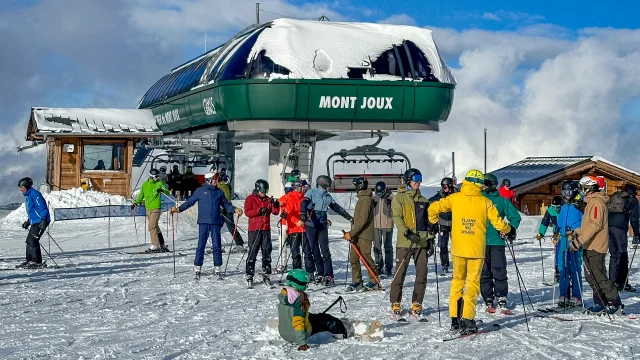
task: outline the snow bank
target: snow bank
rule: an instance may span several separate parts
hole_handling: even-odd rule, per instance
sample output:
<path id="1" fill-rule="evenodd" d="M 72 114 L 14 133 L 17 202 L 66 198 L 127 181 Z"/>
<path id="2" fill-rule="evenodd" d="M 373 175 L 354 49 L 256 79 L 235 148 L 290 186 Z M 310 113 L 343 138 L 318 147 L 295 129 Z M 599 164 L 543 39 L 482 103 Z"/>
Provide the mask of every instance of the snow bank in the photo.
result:
<path id="1" fill-rule="evenodd" d="M 94 191 L 86 191 L 81 188 L 74 188 L 69 190 L 55 191 L 43 195 L 48 204 L 52 219 L 53 221 L 54 212 L 52 211 L 56 208 L 67 208 L 86 207 L 108 205 L 110 200 L 111 205 L 123 205 L 129 203 L 125 197 L 117 195 L 111 195 L 106 193 Z M 24 203 L 19 208 L 8 214 L 0 223 L 0 228 L 7 229 L 19 229 L 21 225 L 27 218 L 26 208 Z"/>
<path id="2" fill-rule="evenodd" d="M 395 45 L 402 44 L 403 40 L 409 40 L 415 43 L 423 52 L 427 58 L 434 76 L 442 82 L 455 84 L 456 80 L 440 55 L 433 39 L 431 30 L 411 26 L 365 23 L 330 22 L 277 19 L 272 22 L 272 26 L 265 28 L 259 36 L 247 60 L 249 61 L 262 51 L 277 64 L 285 67 L 291 71 L 289 78 L 319 79 L 324 78 L 347 78 L 348 67 L 357 67 L 368 66 L 369 61 L 375 61 L 380 55 Z"/>

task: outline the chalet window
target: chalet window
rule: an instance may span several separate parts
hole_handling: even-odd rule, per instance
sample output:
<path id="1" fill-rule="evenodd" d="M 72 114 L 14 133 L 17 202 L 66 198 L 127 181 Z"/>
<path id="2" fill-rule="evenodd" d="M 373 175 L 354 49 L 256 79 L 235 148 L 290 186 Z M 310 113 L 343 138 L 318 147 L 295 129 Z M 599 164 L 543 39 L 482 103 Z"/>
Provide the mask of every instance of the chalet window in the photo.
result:
<path id="1" fill-rule="evenodd" d="M 83 170 L 112 171 L 124 171 L 124 143 L 114 143 L 110 144 L 83 144 Z"/>

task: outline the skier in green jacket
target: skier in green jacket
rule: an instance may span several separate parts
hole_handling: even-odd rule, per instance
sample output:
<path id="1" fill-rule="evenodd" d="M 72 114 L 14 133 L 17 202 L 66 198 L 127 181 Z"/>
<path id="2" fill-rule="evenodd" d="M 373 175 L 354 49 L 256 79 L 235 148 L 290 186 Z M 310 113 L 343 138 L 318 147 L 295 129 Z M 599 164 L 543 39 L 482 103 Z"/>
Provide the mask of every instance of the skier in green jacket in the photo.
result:
<path id="1" fill-rule="evenodd" d="M 487 307 L 487 313 L 493 313 L 496 311 L 493 299 L 498 298 L 498 304 L 502 312 L 507 311 L 507 298 L 508 290 L 507 263 L 505 250 L 506 242 L 492 224 L 488 223 L 486 234 L 487 244 L 485 255 L 485 261 L 483 267 L 481 278 L 481 293 Z M 518 211 L 509 200 L 501 196 L 497 188 L 498 180 L 496 176 L 490 173 L 485 175 L 485 189 L 482 194 L 491 200 L 498 211 L 500 218 L 507 217 L 509 223 L 513 228 L 517 229 L 521 221 L 521 217 Z"/>
<path id="2" fill-rule="evenodd" d="M 148 180 L 144 182 L 136 201 L 131 206 L 133 211 L 137 205 L 144 203 L 148 220 L 148 229 L 151 239 L 151 247 L 144 253 L 149 253 L 166 252 L 170 251 L 166 245 L 158 224 L 161 214 L 162 194 L 169 196 L 170 192 L 162 180 L 160 180 L 160 172 L 156 169 L 151 169 L 149 173 L 150 176 Z"/>
<path id="3" fill-rule="evenodd" d="M 548 207 L 542 220 L 540 225 L 538 234 L 536 236 L 537 241 L 541 241 L 548 229 L 549 225 L 553 226 L 552 227 L 553 238 L 558 238 L 560 234 L 559 233 L 557 228 L 558 224 L 558 218 L 561 208 L 563 204 L 563 200 L 561 196 L 554 196 L 552 200 L 551 206 Z M 558 247 L 556 243 L 555 248 L 555 258 L 554 262 L 555 266 L 555 273 L 554 278 L 555 283 L 559 283 L 558 255 Z"/>

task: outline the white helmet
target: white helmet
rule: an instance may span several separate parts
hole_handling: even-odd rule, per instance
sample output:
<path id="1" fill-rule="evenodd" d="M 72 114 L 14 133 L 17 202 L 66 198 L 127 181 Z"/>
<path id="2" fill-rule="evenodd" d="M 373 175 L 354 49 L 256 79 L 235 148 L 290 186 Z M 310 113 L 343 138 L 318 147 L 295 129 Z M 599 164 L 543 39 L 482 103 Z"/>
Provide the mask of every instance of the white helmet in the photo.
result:
<path id="1" fill-rule="evenodd" d="M 597 179 L 593 176 L 589 175 L 588 176 L 584 176 L 579 180 L 579 184 L 581 188 L 584 191 L 598 191 L 599 189 L 599 183 Z"/>
<path id="2" fill-rule="evenodd" d="M 215 172 L 209 171 L 204 175 L 205 181 L 210 182 L 214 179 L 217 174 Z"/>

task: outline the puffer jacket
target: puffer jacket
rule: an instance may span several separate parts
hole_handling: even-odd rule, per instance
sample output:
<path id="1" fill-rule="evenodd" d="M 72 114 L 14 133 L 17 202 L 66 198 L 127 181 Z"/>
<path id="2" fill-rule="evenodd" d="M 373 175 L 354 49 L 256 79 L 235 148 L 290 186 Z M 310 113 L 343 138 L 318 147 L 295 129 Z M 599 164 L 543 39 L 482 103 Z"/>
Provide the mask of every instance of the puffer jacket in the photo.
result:
<path id="1" fill-rule="evenodd" d="M 392 201 L 393 221 L 398 230 L 396 248 L 411 248 L 411 241 L 404 236 L 405 231 L 408 229 L 419 234 L 420 237 L 419 248 L 426 248 L 428 235 L 426 230 L 427 220 L 427 209 L 429 205 L 428 201 L 425 197 L 421 195 L 420 190 L 408 190 L 402 187 Z"/>
<path id="2" fill-rule="evenodd" d="M 393 214 L 391 206 L 393 198 L 390 194 L 382 198 L 376 195 L 372 195 L 372 200 L 374 204 L 374 228 L 377 229 L 391 230 L 394 226 L 393 219 Z"/>
<path id="3" fill-rule="evenodd" d="M 428 218 L 430 223 L 436 223 L 441 212 L 452 211 L 451 254 L 458 257 L 480 259 L 485 257 L 487 224 L 491 223 L 498 232 L 508 233 L 511 229 L 510 225 L 502 220 L 494 204 L 482 194 L 480 187 L 464 179 L 460 192 L 453 194 L 434 203 L 430 204 L 428 211 Z"/>
<path id="4" fill-rule="evenodd" d="M 306 215 L 306 220 L 305 225 L 308 227 L 314 227 L 320 230 L 328 228 L 327 214 L 329 208 L 348 220 L 351 220 L 351 215 L 335 202 L 331 195 L 326 190 L 319 188 L 309 189 L 304 195 L 300 212 Z"/>
<path id="5" fill-rule="evenodd" d="M 452 223 L 452 215 L 450 211 L 449 212 L 445 212 L 440 214 L 439 217 L 439 225 L 446 228 L 451 229 Z M 435 195 L 428 199 L 429 203 L 432 203 L 438 201 L 443 198 L 452 194 L 449 194 L 445 195 L 443 191 L 439 190 Z M 457 188 L 454 187 L 453 193 L 457 192 Z"/>
<path id="6" fill-rule="evenodd" d="M 286 341 L 300 345 L 305 345 L 308 339 L 311 335 L 311 325 L 309 321 L 309 312 L 302 311 L 301 298 L 298 291 L 290 287 L 282 288 L 278 298 L 279 302 L 278 307 L 278 311 L 279 323 L 278 328 L 280 336 Z"/>
<path id="7" fill-rule="evenodd" d="M 30 187 L 24 194 L 25 200 L 25 205 L 30 225 L 38 224 L 43 221 L 47 223 L 51 222 L 50 213 L 47 204 L 44 198 L 40 192 Z"/>
<path id="8" fill-rule="evenodd" d="M 158 180 L 149 179 L 144 182 L 135 203 L 140 204 L 144 203 L 146 210 L 161 209 L 162 201 L 161 193 L 157 192 L 160 191 L 166 195 L 170 195 L 170 192 L 162 181 L 158 179 Z"/>
<path id="9" fill-rule="evenodd" d="M 375 236 L 374 223 L 374 205 L 372 199 L 373 194 L 371 189 L 367 189 L 358 192 L 358 200 L 355 206 L 353 221 L 354 220 L 351 230 L 348 232 L 355 243 L 359 239 L 363 239 L 373 241 Z"/>
<path id="10" fill-rule="evenodd" d="M 581 226 L 583 215 L 579 208 L 577 206 L 580 204 L 566 203 L 562 205 L 559 215 L 557 219 L 557 231 L 560 235 L 558 246 L 559 249 L 567 249 L 569 248 L 566 231 L 567 227 L 574 231 L 578 229 Z"/>
<path id="11" fill-rule="evenodd" d="M 502 196 L 507 199 L 511 202 L 515 204 L 515 193 L 512 189 L 508 189 L 502 185 L 501 185 L 499 189 L 500 196 Z"/>
<path id="12" fill-rule="evenodd" d="M 587 195 L 584 200 L 586 204 L 580 228 L 575 230 L 578 240 L 582 245 L 584 249 L 595 251 L 599 253 L 607 253 L 609 245 L 608 220 L 608 210 L 607 208 L 608 196 L 601 192 L 595 192 Z"/>
<path id="13" fill-rule="evenodd" d="M 287 214 L 286 218 L 287 226 L 287 234 L 300 233 L 305 231 L 304 225 L 298 228 L 297 223 L 300 219 L 300 209 L 303 197 L 302 193 L 295 191 L 291 191 L 287 196 L 287 201 L 285 202 L 285 206 L 284 210 Z"/>
<path id="14" fill-rule="evenodd" d="M 512 203 L 505 198 L 499 195 L 500 194 L 496 191 L 490 193 L 482 192 L 486 197 L 492 201 L 498 211 L 500 218 L 507 218 L 511 226 L 517 229 L 519 226 L 522 219 L 519 213 Z M 487 225 L 487 233 L 486 235 L 487 245 L 496 246 L 506 246 L 506 242 L 500 235 L 500 234 L 490 222 Z"/>
<path id="15" fill-rule="evenodd" d="M 273 206 L 272 198 L 266 197 L 261 198 L 255 191 L 245 199 L 244 212 L 249 219 L 248 222 L 248 231 L 270 230 L 270 214 L 277 215 L 279 214 L 279 206 Z M 264 215 L 260 215 L 260 209 L 265 208 L 269 211 Z"/>

